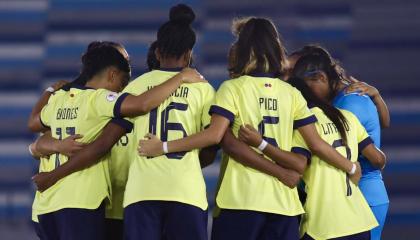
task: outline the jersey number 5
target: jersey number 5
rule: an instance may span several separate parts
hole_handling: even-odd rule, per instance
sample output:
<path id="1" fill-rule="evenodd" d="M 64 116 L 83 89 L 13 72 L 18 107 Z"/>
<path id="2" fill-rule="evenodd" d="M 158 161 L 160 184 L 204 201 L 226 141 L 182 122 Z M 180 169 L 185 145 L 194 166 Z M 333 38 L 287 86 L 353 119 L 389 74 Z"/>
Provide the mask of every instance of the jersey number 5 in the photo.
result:
<path id="1" fill-rule="evenodd" d="M 265 135 L 265 125 L 268 124 L 278 124 L 279 122 L 279 117 L 263 116 L 263 119 L 258 126 L 258 132 L 262 135 L 263 139 L 272 145 L 276 147 L 278 147 L 278 143 L 277 143 L 276 139 L 267 137 Z"/>
<path id="2" fill-rule="evenodd" d="M 168 141 L 168 133 L 170 130 L 177 131 L 181 131 L 184 138 L 188 136 L 185 129 L 181 123 L 168 122 L 169 114 L 171 110 L 186 111 L 188 108 L 188 104 L 172 102 L 161 112 L 161 128 L 160 137 L 161 141 Z M 149 132 L 157 136 L 157 108 L 150 111 L 149 126 Z M 182 159 L 186 152 L 177 152 L 175 153 L 170 153 L 166 154 L 167 158 L 174 159 Z"/>

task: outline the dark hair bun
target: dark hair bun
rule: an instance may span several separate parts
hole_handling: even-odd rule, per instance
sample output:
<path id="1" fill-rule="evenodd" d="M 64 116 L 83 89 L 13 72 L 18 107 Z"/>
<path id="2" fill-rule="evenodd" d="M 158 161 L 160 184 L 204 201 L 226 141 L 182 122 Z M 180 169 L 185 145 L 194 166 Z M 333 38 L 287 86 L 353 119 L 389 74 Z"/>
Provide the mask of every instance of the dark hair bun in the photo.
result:
<path id="1" fill-rule="evenodd" d="M 170 21 L 175 22 L 186 24 L 190 24 L 194 21 L 195 17 L 195 15 L 192 9 L 188 6 L 184 4 L 178 4 L 170 9 L 170 13 L 169 15 Z"/>

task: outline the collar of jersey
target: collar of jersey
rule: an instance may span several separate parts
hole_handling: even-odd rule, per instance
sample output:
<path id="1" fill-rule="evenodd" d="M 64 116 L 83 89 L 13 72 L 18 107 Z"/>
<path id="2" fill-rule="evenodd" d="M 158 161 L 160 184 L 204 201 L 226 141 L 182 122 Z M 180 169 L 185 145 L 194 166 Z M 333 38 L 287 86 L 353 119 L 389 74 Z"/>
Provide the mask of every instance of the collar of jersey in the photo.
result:
<path id="1" fill-rule="evenodd" d="M 252 73 L 247 75 L 250 75 L 248 76 L 257 77 L 262 77 L 271 78 L 275 78 L 275 74 L 273 73 Z"/>
<path id="2" fill-rule="evenodd" d="M 175 67 L 173 68 L 158 68 L 158 70 L 163 71 L 174 72 L 178 72 L 182 71 L 183 68 L 181 67 Z"/>
<path id="3" fill-rule="evenodd" d="M 81 89 L 82 90 L 93 89 L 95 88 L 88 87 L 81 85 L 72 85 L 71 88 Z"/>
<path id="4" fill-rule="evenodd" d="M 311 108 L 309 109 L 316 107 L 316 105 L 312 103 L 307 103 L 308 108 Z"/>

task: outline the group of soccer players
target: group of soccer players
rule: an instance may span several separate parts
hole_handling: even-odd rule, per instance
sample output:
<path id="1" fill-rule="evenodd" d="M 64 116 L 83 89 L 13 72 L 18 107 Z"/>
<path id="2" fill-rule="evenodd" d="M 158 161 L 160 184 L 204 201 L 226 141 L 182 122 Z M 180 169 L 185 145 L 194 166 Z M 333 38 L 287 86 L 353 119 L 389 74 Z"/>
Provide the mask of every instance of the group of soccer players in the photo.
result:
<path id="1" fill-rule="evenodd" d="M 380 239 L 388 207 L 388 200 L 381 175 L 386 159 L 379 149 L 381 127 L 389 127 L 389 112 L 377 89 L 350 77 L 325 48 L 311 44 L 287 56 L 275 26 L 269 19 L 252 17 L 233 21 L 233 32 L 236 39 L 228 53 L 230 80 L 226 80 L 216 92 L 200 73 L 190 67 L 196 35 L 191 25 L 195 18 L 194 10 L 181 3 L 171 8 L 168 21 L 158 28 L 156 41 L 150 46 L 147 62 L 150 71 L 129 82 L 131 76 L 129 56 L 122 44 L 111 42 L 92 42 L 82 57 L 80 75 L 72 82 L 59 81 L 45 91 L 33 109 L 28 124 L 31 131 L 43 133 L 29 148 L 33 156 L 40 160 L 39 173 L 32 178 L 38 189 L 35 196 L 32 218 L 38 237 L 43 240 L 125 239 L 166 240 L 207 240 L 208 203 L 202 169 L 213 162 L 219 149 L 223 152 L 211 234 L 212 239 L 270 240 L 283 239 Z"/>

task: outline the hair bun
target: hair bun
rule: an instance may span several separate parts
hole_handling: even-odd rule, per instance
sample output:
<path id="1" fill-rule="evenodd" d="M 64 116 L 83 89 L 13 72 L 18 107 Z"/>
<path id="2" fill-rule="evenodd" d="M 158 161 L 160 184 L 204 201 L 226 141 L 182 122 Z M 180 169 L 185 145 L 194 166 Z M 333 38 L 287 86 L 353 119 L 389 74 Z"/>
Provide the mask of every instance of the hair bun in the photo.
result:
<path id="1" fill-rule="evenodd" d="M 178 4 L 170 9 L 170 13 L 169 15 L 170 21 L 175 22 L 177 22 L 185 24 L 190 24 L 194 21 L 195 17 L 195 15 L 192 9 L 188 6 L 184 4 Z"/>

